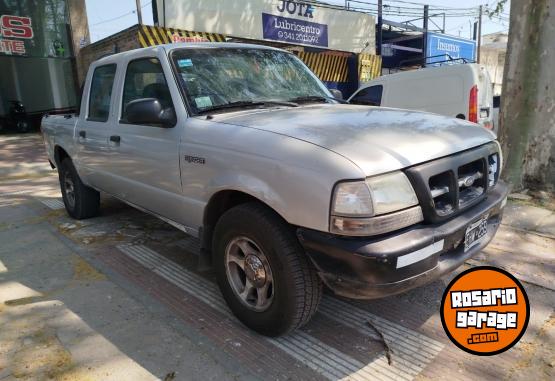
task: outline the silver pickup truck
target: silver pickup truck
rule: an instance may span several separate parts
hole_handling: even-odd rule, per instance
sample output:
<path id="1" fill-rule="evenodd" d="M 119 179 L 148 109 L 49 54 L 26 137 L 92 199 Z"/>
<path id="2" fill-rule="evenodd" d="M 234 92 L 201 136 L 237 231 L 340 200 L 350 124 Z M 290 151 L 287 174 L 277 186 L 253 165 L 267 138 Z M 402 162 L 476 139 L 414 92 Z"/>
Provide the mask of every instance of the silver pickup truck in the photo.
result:
<path id="1" fill-rule="evenodd" d="M 362 300 L 387 296 L 425 284 L 453 270 L 488 245 L 499 225 L 508 189 L 499 179 L 502 155 L 493 134 L 476 124 L 422 112 L 342 104 L 293 53 L 256 45 L 202 43 L 165 45 L 115 54 L 92 63 L 85 81 L 80 109 L 76 115 L 46 116 L 41 124 L 51 165 L 57 168 L 64 202 L 69 215 L 80 220 L 98 215 L 100 190 L 129 204 L 154 215 L 201 240 L 201 259 L 212 264 L 222 293 L 232 311 L 247 326 L 263 334 L 273 336 L 282 335 L 305 324 L 316 311 L 324 284 L 339 295 Z"/>

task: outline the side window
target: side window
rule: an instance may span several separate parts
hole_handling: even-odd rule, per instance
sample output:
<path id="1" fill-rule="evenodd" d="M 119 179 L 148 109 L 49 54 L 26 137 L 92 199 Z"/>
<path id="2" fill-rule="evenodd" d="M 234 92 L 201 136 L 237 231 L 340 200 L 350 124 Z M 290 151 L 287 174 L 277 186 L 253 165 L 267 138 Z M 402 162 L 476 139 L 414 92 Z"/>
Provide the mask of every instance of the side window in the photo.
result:
<path id="1" fill-rule="evenodd" d="M 89 107 L 88 120 L 103 122 L 107 122 L 109 115 L 112 91 L 117 64 L 111 64 L 109 65 L 101 66 L 96 68 L 93 74 L 89 98 Z"/>
<path id="2" fill-rule="evenodd" d="M 76 116 L 79 116 L 81 111 L 81 105 L 83 98 L 84 86 L 84 82 L 80 87 L 76 102 Z"/>
<path id="3" fill-rule="evenodd" d="M 383 87 L 382 85 L 376 85 L 374 86 L 368 87 L 361 90 L 351 99 L 350 103 L 355 104 L 363 105 L 380 106 L 382 97 Z"/>
<path id="4" fill-rule="evenodd" d="M 501 97 L 499 96 L 494 96 L 493 99 L 493 108 L 500 108 L 500 101 Z"/>
<path id="5" fill-rule="evenodd" d="M 122 102 L 122 110 L 121 121 L 126 123 L 126 108 L 129 102 L 139 99 L 146 98 L 156 98 L 160 103 L 165 111 L 173 110 L 173 105 L 169 89 L 159 60 L 155 58 L 144 58 L 131 61 L 128 65 L 124 84 Z"/>

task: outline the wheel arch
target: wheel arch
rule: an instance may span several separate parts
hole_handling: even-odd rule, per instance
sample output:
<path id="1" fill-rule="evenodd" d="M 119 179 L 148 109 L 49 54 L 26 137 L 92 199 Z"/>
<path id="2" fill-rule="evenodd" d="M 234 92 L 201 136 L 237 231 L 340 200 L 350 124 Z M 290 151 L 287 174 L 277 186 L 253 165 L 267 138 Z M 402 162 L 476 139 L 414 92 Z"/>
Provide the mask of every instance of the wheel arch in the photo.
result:
<path id="1" fill-rule="evenodd" d="M 56 145 L 54 149 L 54 158 L 55 162 L 54 164 L 57 168 L 65 158 L 71 158 L 67 151 L 59 145 Z"/>
<path id="2" fill-rule="evenodd" d="M 216 225 L 221 216 L 227 211 L 236 206 L 250 202 L 257 202 L 271 210 L 286 222 L 285 218 L 273 207 L 266 202 L 251 194 L 238 190 L 229 189 L 227 190 L 221 190 L 212 195 L 207 204 L 204 211 L 203 221 L 203 225 L 200 236 L 201 240 L 201 254 L 210 260 L 211 258 L 213 233 Z"/>

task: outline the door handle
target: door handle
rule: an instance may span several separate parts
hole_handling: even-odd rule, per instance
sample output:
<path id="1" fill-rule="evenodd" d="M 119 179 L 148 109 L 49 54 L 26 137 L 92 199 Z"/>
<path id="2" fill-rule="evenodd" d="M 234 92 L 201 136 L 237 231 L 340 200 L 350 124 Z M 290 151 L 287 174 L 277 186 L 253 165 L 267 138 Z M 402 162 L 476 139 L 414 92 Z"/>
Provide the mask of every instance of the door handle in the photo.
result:
<path id="1" fill-rule="evenodd" d="M 110 141 L 116 143 L 120 143 L 121 139 L 121 137 L 116 135 L 112 135 L 111 137 L 110 135 Z"/>
<path id="2" fill-rule="evenodd" d="M 82 138 L 86 138 L 86 131 L 82 130 L 80 131 L 79 132 L 79 137 Z"/>

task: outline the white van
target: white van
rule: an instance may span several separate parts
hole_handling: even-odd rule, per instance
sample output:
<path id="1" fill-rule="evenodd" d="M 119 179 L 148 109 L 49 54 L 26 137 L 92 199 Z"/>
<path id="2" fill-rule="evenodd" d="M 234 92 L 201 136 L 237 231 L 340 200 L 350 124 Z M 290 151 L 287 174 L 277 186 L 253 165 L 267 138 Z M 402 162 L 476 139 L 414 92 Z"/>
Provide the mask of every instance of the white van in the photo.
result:
<path id="1" fill-rule="evenodd" d="M 491 80 L 484 66 L 477 64 L 453 64 L 419 69 L 386 75 L 365 83 L 348 99 L 349 103 L 426 111 L 467 120 L 480 124 L 486 128 L 493 129 L 492 117 L 493 109 L 493 94 Z"/>

